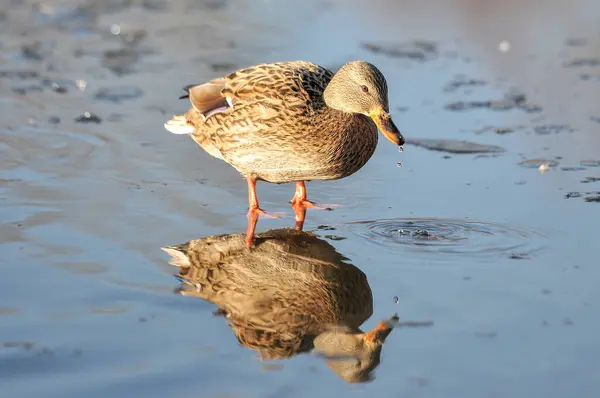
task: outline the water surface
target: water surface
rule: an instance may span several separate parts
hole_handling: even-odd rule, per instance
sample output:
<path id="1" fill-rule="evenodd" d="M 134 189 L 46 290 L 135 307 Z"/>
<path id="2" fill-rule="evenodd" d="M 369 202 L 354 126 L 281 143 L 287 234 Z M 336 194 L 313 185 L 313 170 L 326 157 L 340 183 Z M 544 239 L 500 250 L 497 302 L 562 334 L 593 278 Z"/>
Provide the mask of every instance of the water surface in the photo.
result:
<path id="1" fill-rule="evenodd" d="M 0 5 L 0 367 L 0 384 L 6 397 L 135 396 L 207 397 L 324 396 L 349 393 L 357 396 L 498 397 L 595 397 L 598 393 L 598 277 L 600 203 L 585 199 L 600 196 L 600 123 L 599 6 L 596 1 L 386 1 L 134 1 L 58 0 L 17 2 L 5 0 Z M 348 60 L 362 59 L 375 63 L 388 79 L 392 115 L 406 137 L 429 145 L 407 145 L 402 154 L 382 139 L 374 157 L 360 172 L 342 181 L 309 183 L 308 193 L 315 202 L 341 204 L 332 212 L 309 211 L 304 230 L 313 232 L 367 278 L 372 297 L 372 315 L 359 326 L 366 332 L 397 312 L 401 322 L 431 322 L 430 327 L 399 327 L 387 337 L 370 383 L 347 383 L 320 357 L 304 353 L 287 359 L 259 360 L 255 349 L 242 345 L 212 302 L 181 294 L 177 271 L 161 248 L 220 234 L 242 233 L 246 226 L 246 183 L 232 168 L 202 152 L 188 137 L 170 135 L 162 123 L 188 106 L 177 99 L 182 86 L 220 76 L 236 68 L 262 62 L 307 59 L 335 69 Z M 259 220 L 259 232 L 294 226 L 289 202 L 294 186 L 258 184 L 262 207 L 289 215 L 279 220 Z M 457 151 L 455 146 L 462 141 L 505 151 Z"/>

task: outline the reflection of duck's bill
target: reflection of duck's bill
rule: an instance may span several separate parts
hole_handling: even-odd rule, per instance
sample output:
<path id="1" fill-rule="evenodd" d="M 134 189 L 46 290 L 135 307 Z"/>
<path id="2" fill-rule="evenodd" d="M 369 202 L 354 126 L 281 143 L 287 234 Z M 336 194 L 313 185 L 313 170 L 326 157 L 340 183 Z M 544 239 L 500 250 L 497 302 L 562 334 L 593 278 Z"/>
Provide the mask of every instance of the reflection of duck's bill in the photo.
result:
<path id="1" fill-rule="evenodd" d="M 364 341 L 372 343 L 383 343 L 394 327 L 394 326 L 398 324 L 399 318 L 397 314 L 394 314 L 390 319 L 379 322 L 375 328 L 364 334 L 363 339 Z"/>

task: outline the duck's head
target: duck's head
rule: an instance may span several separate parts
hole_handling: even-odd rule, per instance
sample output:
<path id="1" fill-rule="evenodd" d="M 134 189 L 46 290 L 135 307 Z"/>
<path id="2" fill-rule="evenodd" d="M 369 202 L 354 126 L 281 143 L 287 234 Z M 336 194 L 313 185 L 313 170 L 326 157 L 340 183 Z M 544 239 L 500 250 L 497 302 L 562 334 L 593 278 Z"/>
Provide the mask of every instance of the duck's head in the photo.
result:
<path id="1" fill-rule="evenodd" d="M 389 114 L 388 91 L 386 79 L 380 71 L 372 64 L 362 61 L 352 61 L 342 66 L 334 76 L 324 91 L 324 99 L 327 106 L 342 112 L 363 114 L 369 117 L 374 121 L 378 128 L 389 141 L 399 146 L 403 145 L 405 141 L 402 135 L 393 122 Z"/>

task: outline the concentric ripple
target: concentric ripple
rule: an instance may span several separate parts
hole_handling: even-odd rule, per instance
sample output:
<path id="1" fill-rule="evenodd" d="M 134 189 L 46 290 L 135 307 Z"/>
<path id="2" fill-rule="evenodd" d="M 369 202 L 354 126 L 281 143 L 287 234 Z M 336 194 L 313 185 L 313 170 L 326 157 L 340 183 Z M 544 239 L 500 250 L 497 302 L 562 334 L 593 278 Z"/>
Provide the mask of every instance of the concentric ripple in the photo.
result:
<path id="1" fill-rule="evenodd" d="M 428 218 L 403 218 L 399 219 L 360 221 L 350 223 L 350 227 L 353 233 L 369 242 L 398 251 L 407 251 L 447 254 L 482 255 L 525 258 L 530 254 L 540 249 L 543 245 L 544 235 L 532 230 L 514 227 L 502 224 L 454 219 Z"/>

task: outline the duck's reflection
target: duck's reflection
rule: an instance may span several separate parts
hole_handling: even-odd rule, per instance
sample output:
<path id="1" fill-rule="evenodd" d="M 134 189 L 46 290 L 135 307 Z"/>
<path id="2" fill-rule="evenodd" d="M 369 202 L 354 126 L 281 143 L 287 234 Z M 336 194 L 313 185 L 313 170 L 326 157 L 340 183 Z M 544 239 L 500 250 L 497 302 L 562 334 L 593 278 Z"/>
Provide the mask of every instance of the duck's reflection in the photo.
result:
<path id="1" fill-rule="evenodd" d="M 248 250 L 245 246 L 245 235 L 239 234 L 211 236 L 162 249 L 172 256 L 171 264 L 179 266 L 182 284 L 178 293 L 200 298 L 215 304 L 219 308 L 216 313 L 226 317 L 240 343 L 258 352 L 263 359 L 280 359 L 311 351 L 322 355 L 331 369 L 348 382 L 363 382 L 373 379 L 372 372 L 379 363 L 382 346 L 391 329 L 396 318 L 381 322 L 372 330 L 365 333 L 358 328 L 373 314 L 372 293 L 364 273 L 350 263 L 327 242 L 310 233 L 287 229 L 280 229 L 258 234 L 255 239 L 255 248 Z"/>

